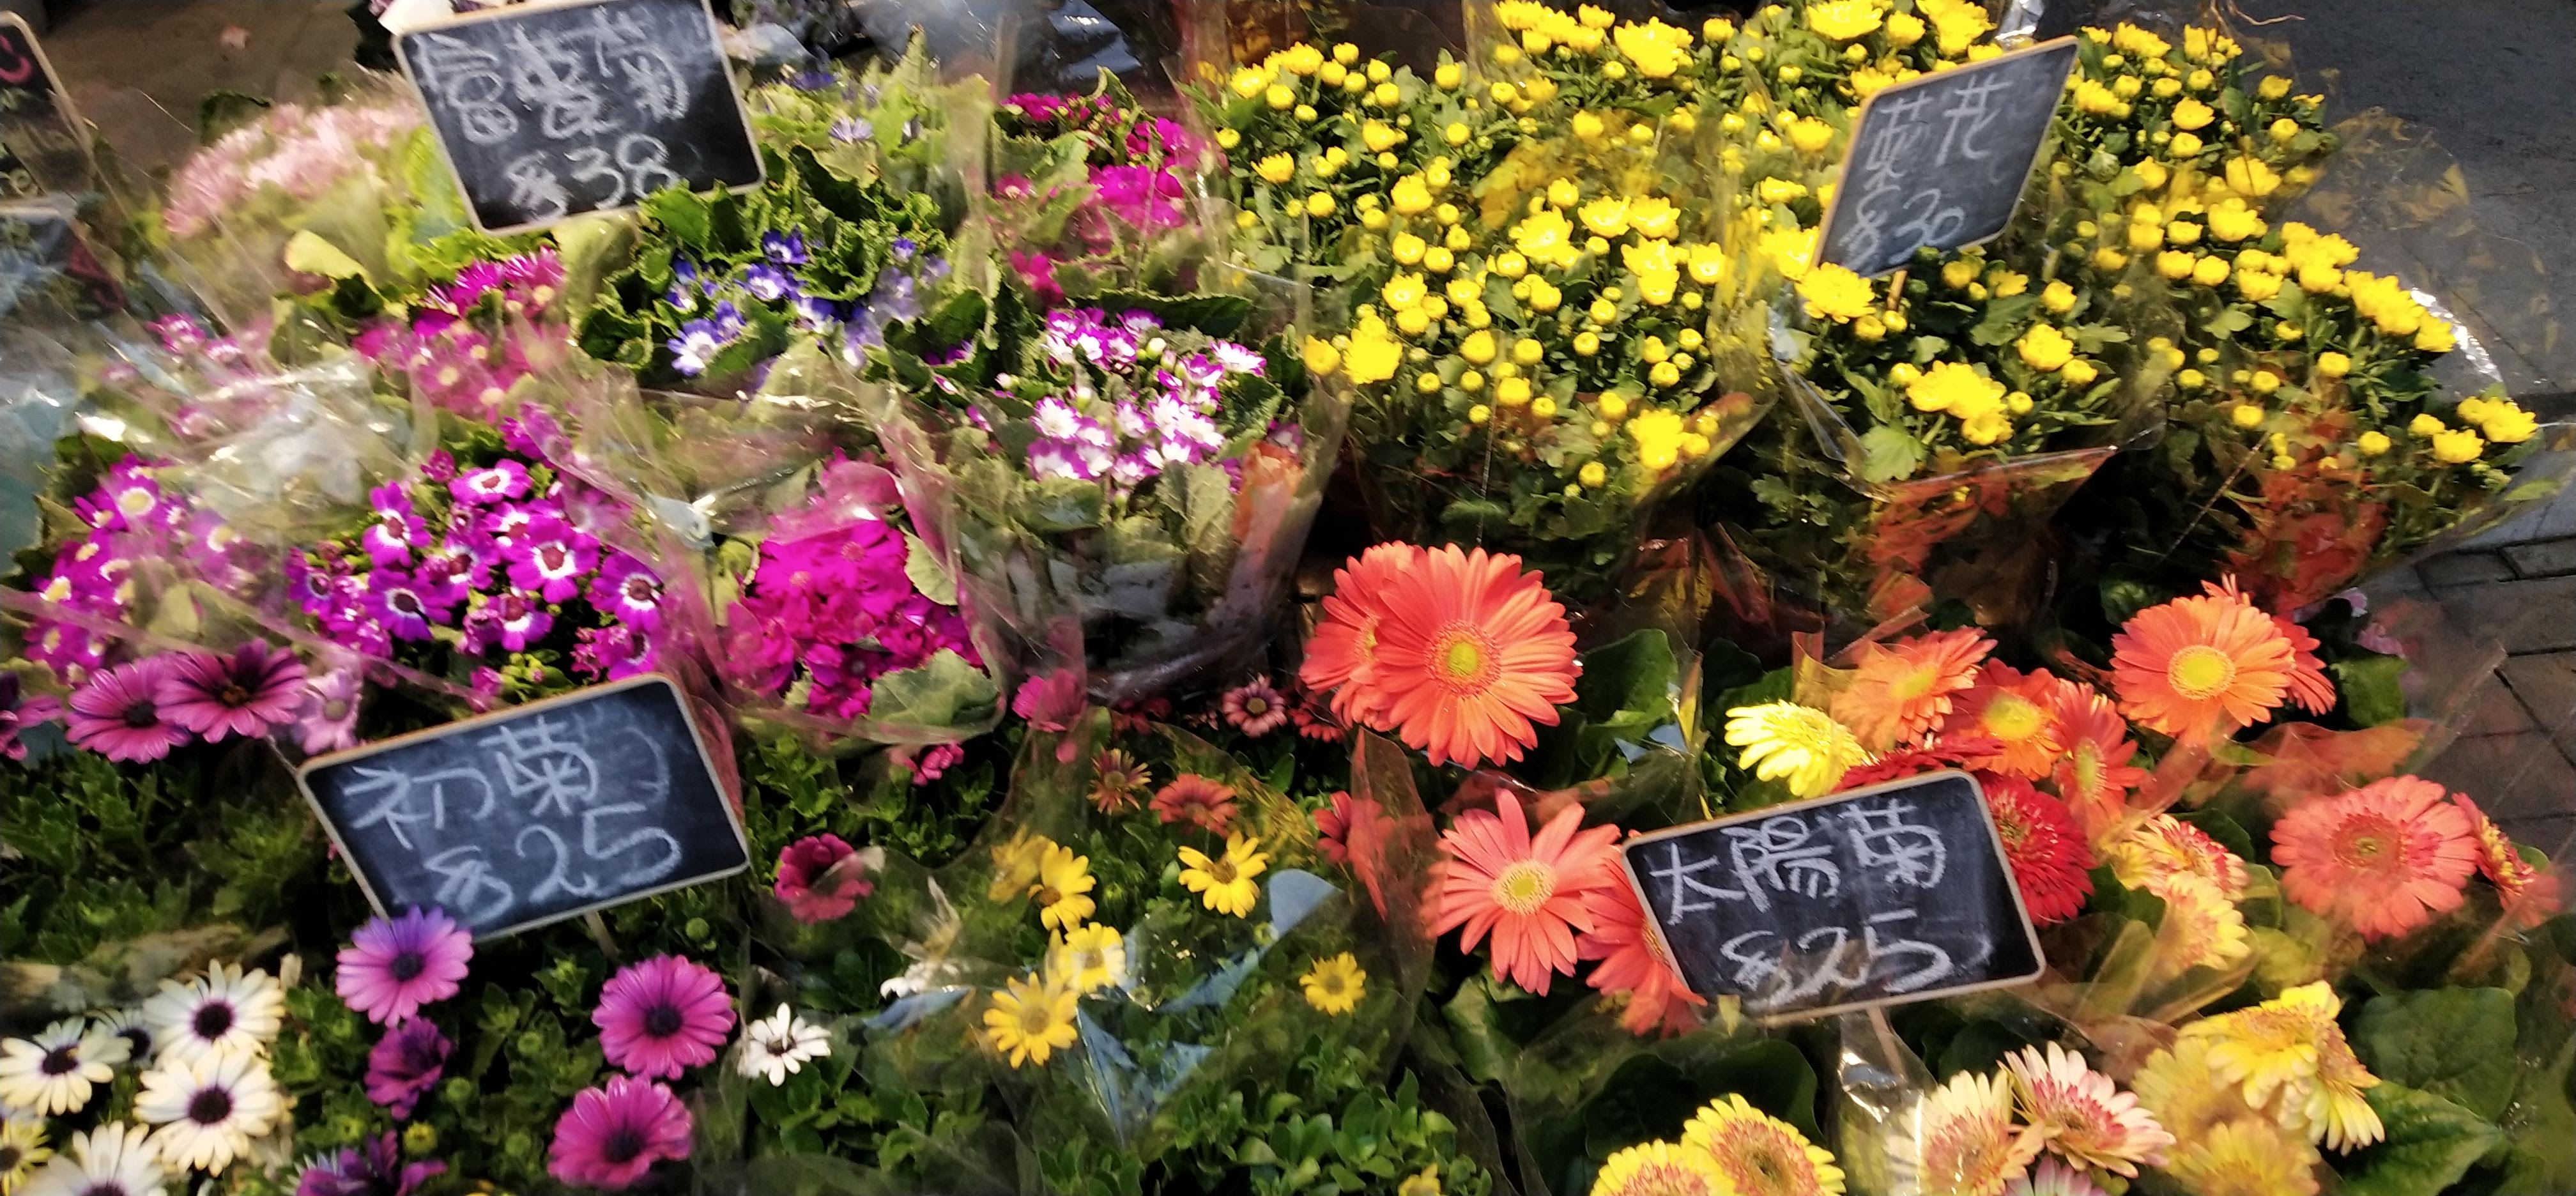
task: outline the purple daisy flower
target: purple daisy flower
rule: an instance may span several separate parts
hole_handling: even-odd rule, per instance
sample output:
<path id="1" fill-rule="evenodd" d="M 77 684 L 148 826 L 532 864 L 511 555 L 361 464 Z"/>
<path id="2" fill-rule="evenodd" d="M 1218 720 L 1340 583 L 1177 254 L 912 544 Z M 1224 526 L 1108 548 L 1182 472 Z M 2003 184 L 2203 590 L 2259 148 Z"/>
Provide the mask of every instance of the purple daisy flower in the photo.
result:
<path id="1" fill-rule="evenodd" d="M 423 1183 L 446 1172 L 446 1164 L 433 1160 L 403 1163 L 398 1134 L 388 1131 L 354 1148 L 344 1148 L 332 1157 L 311 1162 L 300 1175 L 294 1196 L 411 1196 Z"/>
<path id="2" fill-rule="evenodd" d="M 274 649 L 267 642 L 253 639 L 226 656 L 208 652 L 189 652 L 176 655 L 160 678 L 156 694 L 164 718 L 215 743 L 236 734 L 247 737 L 265 734 L 269 728 L 295 721 L 303 698 L 306 667 L 290 652 Z"/>
<path id="3" fill-rule="evenodd" d="M 557 518 L 541 517 L 532 520 L 523 532 L 510 537 L 508 577 L 512 586 L 539 595 L 552 604 L 566 601 L 579 592 L 579 580 L 597 567 L 599 556 L 596 540 Z"/>
<path id="4" fill-rule="evenodd" d="M 548 608 L 532 596 L 514 591 L 505 591 L 475 606 L 466 615 L 463 627 L 468 652 L 483 654 L 496 646 L 512 652 L 524 651 L 530 644 L 542 639 L 552 626 L 552 616 Z"/>
<path id="5" fill-rule="evenodd" d="M 465 471 L 449 483 L 450 494 L 459 502 L 481 504 L 519 498 L 529 493 L 530 481 L 526 468 L 517 461 L 506 458 L 487 468 Z"/>
<path id="6" fill-rule="evenodd" d="M 27 750 L 19 737 L 24 731 L 52 720 L 61 714 L 61 705 L 53 697 L 25 694 L 18 673 L 0 671 L 0 758 L 23 761 Z"/>
<path id="7" fill-rule="evenodd" d="M 721 335 L 717 323 L 710 319 L 690 320 L 682 325 L 680 335 L 669 339 L 666 344 L 674 358 L 672 368 L 683 375 L 694 376 L 704 372 L 713 358 L 724 348 L 726 338 Z"/>
<path id="8" fill-rule="evenodd" d="M 541 519 L 554 516 L 557 510 L 533 501 L 527 504 L 502 503 L 488 509 L 474 529 L 499 550 L 503 560 L 507 559 L 519 536 Z"/>
<path id="9" fill-rule="evenodd" d="M 466 974 L 473 951 L 469 935 L 442 911 L 412 907 L 397 919 L 374 918 L 354 933 L 351 946 L 338 952 L 335 988 L 345 1004 L 379 1024 L 398 1024 L 410 1018 L 422 1005 L 453 997 Z"/>
<path id="10" fill-rule="evenodd" d="M 431 626 L 445 622 L 447 611 L 439 607 L 415 578 L 397 569 L 379 568 L 366 576 L 365 612 L 392 639 L 417 641 L 430 638 Z"/>
<path id="11" fill-rule="evenodd" d="M 692 1148 L 693 1121 L 687 1107 L 662 1084 L 613 1075 L 601 1086 L 580 1091 L 556 1124 L 548 1161 L 549 1174 L 568 1186 L 623 1190 L 644 1179 L 658 1161 L 688 1159 Z"/>
<path id="12" fill-rule="evenodd" d="M 356 745 L 355 724 L 359 713 L 363 686 L 362 680 L 354 670 L 342 669 L 308 677 L 305 703 L 301 709 L 298 730 L 303 751 L 309 755 L 341 750 Z"/>
<path id="13" fill-rule="evenodd" d="M 751 265 L 745 272 L 743 286 L 751 295 L 765 302 L 777 302 L 796 292 L 794 281 L 784 270 L 764 262 Z"/>
<path id="14" fill-rule="evenodd" d="M 602 1032 L 601 1043 L 607 1062 L 639 1077 L 678 1078 L 686 1069 L 711 1062 L 733 1027 L 736 1017 L 722 980 L 715 972 L 683 957 L 663 955 L 625 967 L 607 982 L 592 1019 Z"/>
<path id="15" fill-rule="evenodd" d="M 828 128 L 828 133 L 834 140 L 845 143 L 853 143 L 873 137 L 873 123 L 865 119 L 844 116 L 835 120 Z"/>
<path id="16" fill-rule="evenodd" d="M 148 762 L 164 758 L 172 748 L 190 741 L 191 732 L 167 719 L 157 695 L 167 667 L 167 657 L 156 656 L 95 673 L 87 685 L 71 694 L 66 717 L 68 739 L 72 744 L 97 752 L 116 762 Z"/>
<path id="17" fill-rule="evenodd" d="M 415 1018 L 389 1029 L 371 1050 L 363 1086 L 370 1101 L 387 1108 L 396 1121 L 408 1119 L 421 1097 L 439 1081 L 453 1044 L 429 1019 Z"/>
<path id="18" fill-rule="evenodd" d="M 589 587 L 588 596 L 592 606 L 639 632 L 651 632 L 660 625 L 663 588 L 661 581 L 644 563 L 622 552 L 612 552 L 601 564 Z"/>

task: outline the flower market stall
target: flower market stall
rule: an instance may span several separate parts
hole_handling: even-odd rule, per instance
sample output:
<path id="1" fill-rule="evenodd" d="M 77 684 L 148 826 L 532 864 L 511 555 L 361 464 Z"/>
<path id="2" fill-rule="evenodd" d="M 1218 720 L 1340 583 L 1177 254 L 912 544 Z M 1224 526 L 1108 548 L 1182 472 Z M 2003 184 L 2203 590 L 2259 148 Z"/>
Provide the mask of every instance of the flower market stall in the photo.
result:
<path id="1" fill-rule="evenodd" d="M 7 103 L 0 143 L 49 134 L 0 207 L 0 443 L 27 446 L 36 509 L 0 527 L 0 1196 L 430 1196 L 510 1192 L 2035 1196 L 2538 1193 L 2576 1191 L 2576 933 L 2553 843 L 2423 773 L 2458 728 L 2459 638 L 2368 583 L 2558 492 L 2576 444 L 2507 393 L 2481 315 L 2380 248 L 2398 187 L 2229 13 L 2148 7 L 2041 38 L 2027 2 L 1799 0 L 1711 12 L 1543 3 L 1082 5 L 948 15 L 914 37 L 789 5 L 596 0 L 459 14 L 407 0 L 366 13 L 368 57 L 310 105 L 208 106 L 204 145 L 166 178 L 142 179 L 63 108 Z"/>

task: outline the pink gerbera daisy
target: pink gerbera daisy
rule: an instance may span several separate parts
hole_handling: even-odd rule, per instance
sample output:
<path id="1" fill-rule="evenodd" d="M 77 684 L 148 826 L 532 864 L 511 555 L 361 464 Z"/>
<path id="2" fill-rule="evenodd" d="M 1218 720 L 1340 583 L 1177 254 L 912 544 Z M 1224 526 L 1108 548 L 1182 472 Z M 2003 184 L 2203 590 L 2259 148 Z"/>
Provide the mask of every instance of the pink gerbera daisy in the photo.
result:
<path id="1" fill-rule="evenodd" d="M 1267 678 L 1257 678 L 1247 684 L 1230 691 L 1223 696 L 1221 704 L 1225 719 L 1244 734 L 1255 737 L 1263 736 L 1285 724 L 1289 716 L 1287 704 Z"/>
<path id="2" fill-rule="evenodd" d="M 2130 1178 L 2136 1177 L 2138 1164 L 2161 1165 L 2174 1139 L 2132 1093 L 2120 1092 L 2110 1077 L 2089 1068 L 2083 1056 L 2050 1042 L 2045 1048 L 2031 1047 L 2005 1058 L 2013 1076 L 2023 1119 L 2046 1136 L 2045 1149 L 2079 1166 L 2105 1169 Z"/>
<path id="3" fill-rule="evenodd" d="M 292 653 L 272 648 L 266 641 L 251 640 L 228 656 L 205 652 L 188 652 L 172 657 L 155 693 L 165 719 L 215 742 L 237 734 L 246 737 L 266 734 L 269 728 L 295 722 L 305 701 L 306 668 Z"/>
<path id="4" fill-rule="evenodd" d="M 2330 797 L 2314 798 L 2293 809 L 2272 827 L 2273 862 L 2284 870 L 2279 880 L 2285 895 L 2308 911 L 2350 926 L 2371 941 L 2405 935 L 2463 903 L 2463 886 L 2478 867 L 2478 845 L 2469 816 L 2449 800 L 2441 784 L 2401 775 Z"/>
<path id="5" fill-rule="evenodd" d="M 1163 787 L 1149 803 L 1161 823 L 1186 823 L 1218 835 L 1226 834 L 1232 825 L 1236 812 L 1234 788 L 1195 773 L 1184 773 Z"/>
<path id="6" fill-rule="evenodd" d="M 344 1003 L 379 1024 L 395 1024 L 410 1018 L 420 1007 L 455 995 L 473 954 L 470 937 L 443 911 L 412 908 L 396 919 L 374 918 L 352 935 L 353 945 L 338 952 L 335 985 Z"/>
<path id="7" fill-rule="evenodd" d="M 2464 794 L 2452 794 L 2452 800 L 2471 821 L 2478 844 L 2478 870 L 2497 888 L 2509 924 L 2523 928 L 2535 927 L 2557 913 L 2561 905 L 2559 878 L 2544 866 L 2536 865 L 2524 858 L 2510 837 L 2490 819 Z"/>
<path id="8" fill-rule="evenodd" d="M 88 684 L 71 694 L 67 702 L 66 727 L 69 742 L 122 763 L 152 762 L 165 757 L 172 748 L 191 741 L 191 732 L 168 719 L 156 695 L 165 667 L 162 657 L 152 657 L 93 673 Z"/>
<path id="9" fill-rule="evenodd" d="M 1595 930 L 1598 922 L 1583 900 L 1589 890 L 1620 881 L 1616 873 L 1617 826 L 1579 829 L 1583 806 L 1571 802 L 1533 837 L 1519 800 L 1506 791 L 1496 794 L 1498 812 L 1475 810 L 1462 815 L 1442 836 L 1432 915 L 1434 935 L 1462 927 L 1461 951 L 1471 951 L 1491 931 L 1493 975 L 1544 996 L 1555 973 L 1571 974 L 1578 957 L 1575 934 Z"/>
<path id="10" fill-rule="evenodd" d="M 1682 1033 L 1693 1026 L 1692 1008 L 1704 1005 L 1706 999 L 1689 989 L 1651 928 L 1633 890 L 1624 883 L 1608 883 L 1585 893 L 1583 900 L 1596 925 L 1576 940 L 1579 958 L 1599 961 L 1586 980 L 1592 988 L 1626 997 L 1620 1023 L 1634 1035 Z"/>
<path id="11" fill-rule="evenodd" d="M 615 1190 L 626 1188 L 643 1178 L 657 1161 L 687 1159 L 691 1153 L 693 1122 L 687 1110 L 663 1084 L 615 1075 L 603 1086 L 580 1091 L 557 1123 L 549 1157 L 549 1173 L 566 1184 Z"/>
<path id="12" fill-rule="evenodd" d="M 711 1062 L 734 1024 L 735 1014 L 721 979 L 713 971 L 684 958 L 665 954 L 621 969 L 606 985 L 592 1019 L 602 1032 L 602 1048 L 608 1062 L 638 1076 L 676 1078 L 686 1069 Z"/>

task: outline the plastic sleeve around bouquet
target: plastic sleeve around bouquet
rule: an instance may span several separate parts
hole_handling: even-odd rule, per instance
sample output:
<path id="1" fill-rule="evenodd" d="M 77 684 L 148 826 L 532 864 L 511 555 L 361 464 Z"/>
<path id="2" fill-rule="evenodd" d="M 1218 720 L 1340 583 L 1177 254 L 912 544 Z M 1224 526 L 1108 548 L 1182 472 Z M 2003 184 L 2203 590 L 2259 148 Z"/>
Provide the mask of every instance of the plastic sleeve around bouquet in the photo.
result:
<path id="1" fill-rule="evenodd" d="M 619 501 L 630 516 L 597 533 L 648 565 L 647 577 L 658 578 L 658 627 L 713 674 L 735 718 L 789 734 L 822 751 L 879 743 L 946 743 L 988 731 L 1000 718 L 999 690 L 969 638 L 940 555 L 914 529 L 856 403 L 859 385 L 838 359 L 805 345 L 770 363 L 760 389 L 737 399 L 638 390 L 623 372 L 570 366 L 541 375 L 522 395 L 547 413 L 551 457 Z"/>
<path id="2" fill-rule="evenodd" d="M 1311 525 L 1343 434 L 1350 401 L 1331 376 L 1310 378 L 1281 331 L 1299 326 L 1304 287 L 1218 267 L 1230 289 L 1189 299 L 1139 302 L 1132 311 L 1054 311 L 1025 361 L 996 366 L 1010 386 L 980 393 L 944 379 L 901 395 L 881 432 L 898 468 L 906 503 L 949 562 L 986 657 L 1016 676 L 1071 679 L 1110 702 L 1157 692 L 1175 680 L 1260 649 Z"/>
<path id="3" fill-rule="evenodd" d="M 864 1068 L 886 1089 L 919 1092 L 993 1088 L 1015 1111 L 1014 1123 L 1036 1144 L 1088 1133 L 1150 1158 L 1174 1133 L 1173 1113 L 1247 1087 L 1295 1083 L 1287 1064 L 1326 1043 L 1380 1058 L 1409 1017 L 1429 967 L 1412 878 L 1429 835 L 1426 817 L 1370 780 L 1403 773 L 1399 755 L 1361 767 L 1353 795 L 1364 812 L 1326 843 L 1308 814 L 1219 750 L 1177 729 L 1145 726 L 1113 735 L 1108 712 L 1095 709 L 1030 732 L 1011 780 L 1009 802 L 962 857 L 933 870 L 876 848 L 849 854 L 834 868 L 863 881 L 846 904 L 797 916 L 797 902 L 838 882 L 782 866 L 783 907 L 772 907 L 768 933 L 791 958 L 822 966 L 853 939 L 876 937 L 911 962 L 884 990 L 894 1001 L 864 1024 Z"/>

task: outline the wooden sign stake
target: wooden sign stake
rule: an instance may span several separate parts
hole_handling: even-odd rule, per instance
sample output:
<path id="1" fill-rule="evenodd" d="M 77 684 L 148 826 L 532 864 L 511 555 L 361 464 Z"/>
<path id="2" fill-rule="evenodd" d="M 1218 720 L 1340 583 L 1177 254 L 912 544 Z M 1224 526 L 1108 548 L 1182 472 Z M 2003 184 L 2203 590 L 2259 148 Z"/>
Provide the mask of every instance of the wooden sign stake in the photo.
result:
<path id="1" fill-rule="evenodd" d="M 623 963 L 622 954 L 602 916 L 596 909 L 583 914 L 581 921 L 612 964 Z"/>

